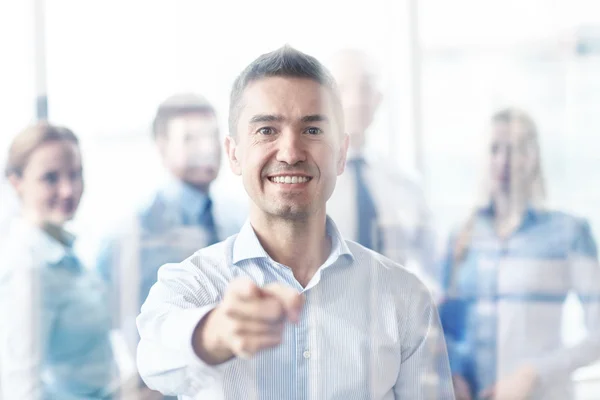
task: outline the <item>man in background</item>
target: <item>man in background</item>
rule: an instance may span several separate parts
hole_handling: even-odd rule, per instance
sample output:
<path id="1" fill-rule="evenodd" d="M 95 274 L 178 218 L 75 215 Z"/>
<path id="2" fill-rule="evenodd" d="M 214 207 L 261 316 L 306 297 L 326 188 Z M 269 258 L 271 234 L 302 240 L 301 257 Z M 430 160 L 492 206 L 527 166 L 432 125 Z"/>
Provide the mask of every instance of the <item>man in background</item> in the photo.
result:
<path id="1" fill-rule="evenodd" d="M 123 226 L 122 230 L 103 243 L 97 259 L 97 270 L 109 283 L 113 293 L 115 326 L 122 332 L 129 352 L 134 360 L 138 338 L 135 321 L 141 307 L 157 278 L 158 269 L 163 264 L 182 261 L 200 248 L 211 245 L 238 231 L 243 222 L 243 216 L 236 218 L 236 209 L 225 199 L 215 198 L 210 189 L 219 173 L 221 158 L 220 137 L 215 109 L 204 97 L 194 94 L 184 93 L 171 96 L 159 105 L 152 126 L 153 138 L 167 175 L 157 189 Z"/>
<path id="2" fill-rule="evenodd" d="M 370 57 L 364 52 L 356 49 L 345 49 L 335 53 L 331 59 L 330 68 L 338 84 L 344 109 L 345 128 L 350 137 L 350 145 L 345 173 L 339 177 L 334 193 L 328 203 L 328 212 L 338 226 L 344 236 L 388 257 L 416 273 L 429 287 L 435 291 L 433 262 L 434 242 L 429 220 L 429 211 L 422 191 L 415 182 L 400 173 L 391 165 L 368 156 L 366 150 L 368 135 L 379 133 L 369 131 L 383 96 L 377 86 L 377 72 Z"/>

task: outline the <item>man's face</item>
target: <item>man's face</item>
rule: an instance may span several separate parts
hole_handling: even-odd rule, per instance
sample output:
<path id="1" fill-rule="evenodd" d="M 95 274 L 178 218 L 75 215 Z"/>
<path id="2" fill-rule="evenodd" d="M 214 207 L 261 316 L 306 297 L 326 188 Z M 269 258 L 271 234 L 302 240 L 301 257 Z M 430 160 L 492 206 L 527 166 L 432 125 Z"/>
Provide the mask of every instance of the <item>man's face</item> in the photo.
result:
<path id="1" fill-rule="evenodd" d="M 269 77 L 251 83 L 245 90 L 241 100 L 236 137 L 227 137 L 226 148 L 233 173 L 241 175 L 246 190 L 259 211 L 265 214 L 286 219 L 304 219 L 320 211 L 325 211 L 325 204 L 333 191 L 337 177 L 344 169 L 348 140 L 347 136 L 342 134 L 335 117 L 331 93 L 317 82 L 309 79 Z"/>
<path id="2" fill-rule="evenodd" d="M 221 155 L 219 141 L 219 134 L 216 116 L 212 113 L 192 113 L 174 117 L 169 121 L 165 135 L 158 138 L 157 142 L 164 164 L 171 173 L 183 181 L 193 186 L 205 189 L 217 177 L 220 165 Z"/>
<path id="3" fill-rule="evenodd" d="M 349 53 L 351 54 L 339 54 L 332 66 L 332 70 L 339 88 L 344 111 L 345 125 L 346 130 L 350 136 L 350 146 L 354 148 L 359 149 L 364 146 L 366 132 L 373 121 L 376 112 L 381 100 L 381 93 L 375 88 L 373 72 L 368 69 L 367 62 L 361 54 Z"/>

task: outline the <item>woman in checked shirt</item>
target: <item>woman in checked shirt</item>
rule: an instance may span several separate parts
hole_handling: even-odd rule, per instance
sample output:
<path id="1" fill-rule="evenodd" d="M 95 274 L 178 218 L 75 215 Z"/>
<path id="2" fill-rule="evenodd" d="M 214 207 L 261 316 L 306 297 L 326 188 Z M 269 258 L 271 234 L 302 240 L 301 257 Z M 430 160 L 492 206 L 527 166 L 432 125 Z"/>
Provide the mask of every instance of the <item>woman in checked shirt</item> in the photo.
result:
<path id="1" fill-rule="evenodd" d="M 529 399 L 550 400 L 568 400 L 574 397 L 570 377 L 574 370 L 600 359 L 600 269 L 597 259 L 597 250 L 587 222 L 570 214 L 542 209 L 544 186 L 536 127 L 531 118 L 521 110 L 506 109 L 497 113 L 492 117 L 488 167 L 489 183 L 484 204 L 452 235 L 442 269 L 446 298 L 439 308 L 448 345 L 457 398 L 509 400 Z M 574 346 L 566 347 L 561 340 L 561 327 L 564 301 L 571 291 L 576 294 L 584 310 L 588 331 L 587 337 Z"/>

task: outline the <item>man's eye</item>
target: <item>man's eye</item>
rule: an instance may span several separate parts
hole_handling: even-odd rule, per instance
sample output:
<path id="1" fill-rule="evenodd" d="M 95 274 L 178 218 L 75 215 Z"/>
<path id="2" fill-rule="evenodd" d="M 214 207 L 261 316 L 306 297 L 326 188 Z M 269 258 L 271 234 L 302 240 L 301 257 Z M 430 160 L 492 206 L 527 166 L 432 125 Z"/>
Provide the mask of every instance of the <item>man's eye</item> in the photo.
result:
<path id="1" fill-rule="evenodd" d="M 268 127 L 262 127 L 264 128 L 260 128 L 258 132 L 263 135 L 271 135 L 275 132 L 274 131 L 272 128 Z"/>
<path id="2" fill-rule="evenodd" d="M 306 129 L 306 133 L 308 133 L 310 135 L 317 135 L 323 132 L 322 131 L 320 128 L 313 127 Z"/>

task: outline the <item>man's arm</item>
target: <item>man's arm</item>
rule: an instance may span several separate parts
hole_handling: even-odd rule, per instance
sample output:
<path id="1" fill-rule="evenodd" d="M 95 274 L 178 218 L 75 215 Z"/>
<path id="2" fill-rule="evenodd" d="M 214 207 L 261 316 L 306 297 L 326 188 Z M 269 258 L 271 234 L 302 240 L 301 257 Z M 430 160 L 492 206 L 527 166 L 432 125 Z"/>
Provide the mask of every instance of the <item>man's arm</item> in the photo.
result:
<path id="1" fill-rule="evenodd" d="M 167 264 L 159 270 L 158 282 L 152 289 L 137 321 L 141 339 L 138 349 L 138 369 L 147 386 L 168 395 L 182 395 L 193 396 L 201 390 L 210 389 L 219 392 L 223 370 L 235 356 L 250 357 L 260 351 L 280 344 L 284 325 L 287 321 L 297 322 L 304 300 L 296 290 L 276 283 L 260 288 L 248 279 L 237 279 L 227 283 L 221 278 L 210 280 L 190 259 L 178 264 Z M 214 271 L 217 266 L 207 266 Z"/>
<path id="2" fill-rule="evenodd" d="M 157 390 L 166 395 L 185 395 L 192 396 L 204 386 L 211 384 L 219 372 L 218 368 L 206 364 L 195 354 L 192 344 L 193 333 L 201 320 L 217 306 L 218 299 L 214 290 L 209 291 L 203 286 L 200 271 L 189 259 L 179 264 L 167 264 L 160 268 L 157 281 L 141 309 L 141 313 L 136 320 L 140 336 L 140 342 L 138 346 L 137 362 L 140 375 L 149 388 Z"/>
<path id="3" fill-rule="evenodd" d="M 113 280 L 114 271 L 113 271 L 116 258 L 119 250 L 118 248 L 117 241 L 111 238 L 105 238 L 100 245 L 96 257 L 95 264 L 95 268 L 99 276 L 109 285 Z"/>
<path id="4" fill-rule="evenodd" d="M 413 292 L 403 310 L 406 314 L 399 317 L 404 319 L 404 329 L 400 371 L 394 389 L 395 396 L 399 399 L 421 399 L 454 400 L 454 394 L 446 347 L 437 311 L 430 294 L 423 284 L 415 279 L 413 287 Z"/>

